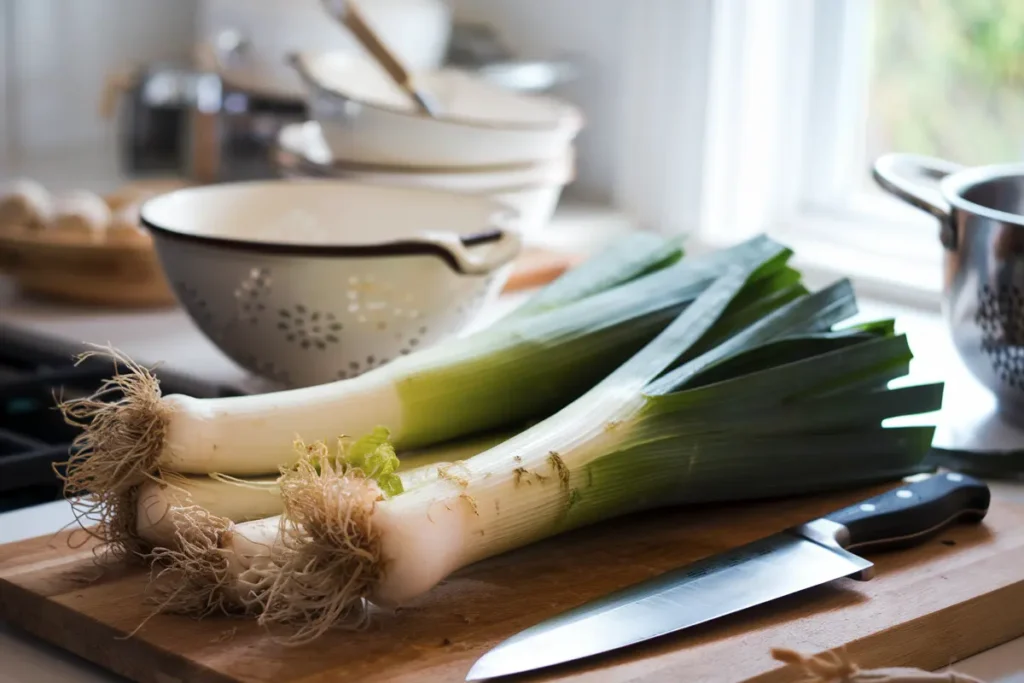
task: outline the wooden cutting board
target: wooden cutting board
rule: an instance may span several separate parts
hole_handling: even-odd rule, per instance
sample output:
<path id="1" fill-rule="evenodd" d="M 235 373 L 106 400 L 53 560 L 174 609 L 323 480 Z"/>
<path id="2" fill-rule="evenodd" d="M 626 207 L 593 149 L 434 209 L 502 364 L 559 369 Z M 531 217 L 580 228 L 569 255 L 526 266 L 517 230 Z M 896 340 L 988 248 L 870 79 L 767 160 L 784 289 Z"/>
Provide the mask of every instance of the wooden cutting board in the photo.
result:
<path id="1" fill-rule="evenodd" d="M 199 622 L 184 617 L 158 616 L 127 638 L 149 613 L 140 603 L 146 579 L 143 570 L 96 563 L 89 548 L 69 549 L 66 534 L 0 546 L 0 618 L 132 679 L 146 683 L 260 681 L 286 683 L 330 681 L 405 682 L 461 681 L 477 657 L 501 640 L 542 619 L 620 587 L 820 515 L 880 491 L 877 487 L 841 494 L 751 505 L 705 508 L 638 516 L 580 531 L 469 567 L 440 586 L 419 603 L 396 614 L 379 615 L 372 627 L 360 633 L 336 632 L 308 646 L 290 647 L 276 643 L 257 627 L 240 619 L 212 618 Z M 769 649 L 779 646 L 815 653 L 844 646 L 861 667 L 912 666 L 933 670 L 1024 634 L 1024 504 L 1010 500 L 1010 490 L 993 486 L 995 498 L 984 526 L 956 527 L 917 548 L 875 556 L 878 576 L 865 584 L 844 579 L 733 617 L 606 657 L 519 680 L 734 682 L 781 683 L 800 679 L 800 672 L 770 660 Z"/>

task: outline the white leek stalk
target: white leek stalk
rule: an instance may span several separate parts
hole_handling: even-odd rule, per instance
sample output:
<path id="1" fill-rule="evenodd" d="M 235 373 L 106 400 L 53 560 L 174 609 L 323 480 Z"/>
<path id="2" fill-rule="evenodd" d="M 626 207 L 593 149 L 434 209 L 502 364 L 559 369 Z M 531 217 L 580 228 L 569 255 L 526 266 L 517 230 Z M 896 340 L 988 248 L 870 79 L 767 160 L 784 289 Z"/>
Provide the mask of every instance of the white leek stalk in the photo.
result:
<path id="1" fill-rule="evenodd" d="M 148 480 L 138 488 L 135 521 L 136 537 L 153 548 L 178 549 L 182 530 L 193 533 L 196 527 L 203 526 L 208 534 L 230 530 L 235 524 L 277 516 L 283 511 L 283 504 L 277 476 L 242 479 L 223 475 L 183 475 L 166 473 L 161 477 Z M 444 468 L 453 462 L 486 450 L 513 436 L 517 432 L 499 432 L 485 434 L 404 453 L 396 472 L 405 488 L 413 488 L 438 476 L 438 466 Z M 243 535 L 238 540 L 245 543 Z"/>
<path id="2" fill-rule="evenodd" d="M 139 538 L 155 547 L 174 547 L 178 528 L 187 523 L 186 517 L 194 508 L 211 517 L 237 523 L 279 515 L 283 507 L 276 477 L 266 477 L 244 480 L 211 476 L 194 476 L 166 475 L 162 478 L 149 480 L 139 487 L 136 514 L 136 530 Z"/>

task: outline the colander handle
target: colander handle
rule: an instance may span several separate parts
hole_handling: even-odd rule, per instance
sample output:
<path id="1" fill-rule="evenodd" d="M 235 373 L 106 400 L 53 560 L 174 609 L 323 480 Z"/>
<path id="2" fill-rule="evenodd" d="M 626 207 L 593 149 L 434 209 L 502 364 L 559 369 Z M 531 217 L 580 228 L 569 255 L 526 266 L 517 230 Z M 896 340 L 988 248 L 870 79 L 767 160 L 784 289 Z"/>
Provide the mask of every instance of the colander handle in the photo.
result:
<path id="1" fill-rule="evenodd" d="M 938 187 L 938 182 L 944 178 L 963 169 L 961 165 L 938 158 L 920 155 L 894 153 L 882 156 L 876 160 L 873 169 L 873 177 L 881 188 L 905 202 L 938 218 L 940 222 L 940 239 L 946 248 L 955 248 L 950 217 L 951 208 Z"/>
<path id="2" fill-rule="evenodd" d="M 425 232 L 418 237 L 418 241 L 430 244 L 447 252 L 451 256 L 450 263 L 456 272 L 466 275 L 486 275 L 509 263 L 518 256 L 522 248 L 522 241 L 517 231 L 507 228 L 499 228 L 495 230 L 496 238 L 476 241 L 471 245 L 467 245 L 459 235 L 448 232 Z"/>

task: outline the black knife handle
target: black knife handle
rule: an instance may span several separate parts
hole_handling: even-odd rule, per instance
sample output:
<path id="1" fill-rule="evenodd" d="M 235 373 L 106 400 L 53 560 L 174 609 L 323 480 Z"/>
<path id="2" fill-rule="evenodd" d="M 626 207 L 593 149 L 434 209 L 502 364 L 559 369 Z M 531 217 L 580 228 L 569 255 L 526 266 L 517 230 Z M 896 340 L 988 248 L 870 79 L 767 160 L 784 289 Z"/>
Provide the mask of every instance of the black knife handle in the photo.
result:
<path id="1" fill-rule="evenodd" d="M 990 502 L 990 491 L 985 483 L 966 475 L 954 472 L 942 472 L 923 480 L 905 484 L 897 488 L 828 515 L 825 518 L 843 526 L 846 532 L 837 534 L 837 541 L 848 550 L 867 548 L 877 550 L 901 548 L 918 544 L 946 527 L 959 522 L 980 522 L 986 515 Z"/>

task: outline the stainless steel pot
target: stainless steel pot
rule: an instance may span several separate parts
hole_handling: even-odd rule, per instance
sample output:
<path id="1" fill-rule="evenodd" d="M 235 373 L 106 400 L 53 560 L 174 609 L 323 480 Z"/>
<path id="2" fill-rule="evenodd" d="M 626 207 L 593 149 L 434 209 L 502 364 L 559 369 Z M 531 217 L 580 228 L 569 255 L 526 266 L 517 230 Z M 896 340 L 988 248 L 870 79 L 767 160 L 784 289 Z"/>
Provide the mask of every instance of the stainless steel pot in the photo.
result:
<path id="1" fill-rule="evenodd" d="M 306 106 L 300 101 L 274 99 L 230 88 L 214 73 L 182 64 L 172 65 L 154 64 L 117 75 L 108 87 L 105 110 L 109 117 L 116 116 L 122 169 L 131 175 L 174 174 L 202 183 L 271 178 L 276 176 L 276 168 L 269 156 L 278 132 L 286 125 L 306 121 Z"/>
<path id="2" fill-rule="evenodd" d="M 939 219 L 939 237 L 945 249 L 943 307 L 955 346 L 970 371 L 996 395 L 1000 410 L 1015 422 L 1024 423 L 1024 164 L 1007 164 L 968 168 L 944 160 L 915 155 L 891 154 L 877 159 L 873 174 L 880 186 L 892 194 Z"/>

